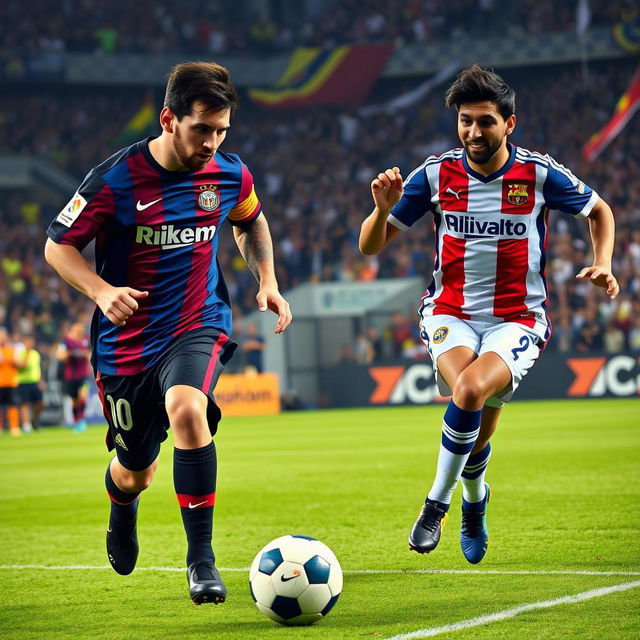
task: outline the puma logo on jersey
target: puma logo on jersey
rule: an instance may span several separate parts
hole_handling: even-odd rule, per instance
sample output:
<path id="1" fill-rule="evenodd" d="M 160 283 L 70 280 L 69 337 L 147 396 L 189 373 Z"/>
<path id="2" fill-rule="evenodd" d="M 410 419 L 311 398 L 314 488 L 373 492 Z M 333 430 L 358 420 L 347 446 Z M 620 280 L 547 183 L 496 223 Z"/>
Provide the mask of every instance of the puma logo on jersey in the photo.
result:
<path id="1" fill-rule="evenodd" d="M 528 230 L 527 224 L 521 221 L 516 222 L 502 215 L 499 221 L 491 220 L 481 220 L 471 215 L 466 214 L 460 215 L 450 213 L 446 213 L 444 217 L 448 231 L 465 236 L 499 238 L 525 237 Z"/>
<path id="2" fill-rule="evenodd" d="M 459 200 L 460 200 L 459 190 L 458 192 L 455 191 L 450 187 L 446 189 L 445 193 L 454 195 L 458 201 Z"/>
<path id="3" fill-rule="evenodd" d="M 182 228 L 169 224 L 154 228 L 149 226 L 138 225 L 136 229 L 136 242 L 140 244 L 159 246 L 163 249 L 174 249 L 200 243 L 211 241 L 216 231 L 216 226 L 212 225 L 199 227 L 188 227 Z"/>

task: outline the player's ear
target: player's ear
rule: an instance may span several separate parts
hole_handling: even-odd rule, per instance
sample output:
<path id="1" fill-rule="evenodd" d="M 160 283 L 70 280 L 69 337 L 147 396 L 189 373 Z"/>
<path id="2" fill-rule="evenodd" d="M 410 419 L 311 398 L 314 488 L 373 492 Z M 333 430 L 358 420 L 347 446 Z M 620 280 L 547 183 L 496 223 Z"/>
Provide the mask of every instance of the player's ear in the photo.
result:
<path id="1" fill-rule="evenodd" d="M 513 114 L 507 119 L 506 123 L 507 127 L 506 128 L 506 133 L 507 135 L 511 135 L 515 129 L 516 123 L 516 116 L 517 115 Z"/>
<path id="2" fill-rule="evenodd" d="M 173 133 L 175 115 L 169 107 L 165 106 L 161 111 L 159 119 L 162 129 L 168 133 Z"/>

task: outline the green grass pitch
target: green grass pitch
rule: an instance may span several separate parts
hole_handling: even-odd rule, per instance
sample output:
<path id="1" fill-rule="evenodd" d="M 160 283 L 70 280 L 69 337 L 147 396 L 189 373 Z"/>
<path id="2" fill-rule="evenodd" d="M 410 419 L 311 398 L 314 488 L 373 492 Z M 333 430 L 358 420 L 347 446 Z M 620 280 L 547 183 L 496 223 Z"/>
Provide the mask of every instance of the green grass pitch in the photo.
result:
<path id="1" fill-rule="evenodd" d="M 139 520 L 140 555 L 135 572 L 123 578 L 108 568 L 104 544 L 108 502 L 102 480 L 108 460 L 102 426 L 79 435 L 57 427 L 19 438 L 0 436 L 0 638 L 6 640 L 125 639 L 200 639 L 381 638 L 454 624 L 528 604 L 550 601 L 592 590 L 640 581 L 640 401 L 635 399 L 515 402 L 504 411 L 487 477 L 494 491 L 488 514 L 490 541 L 488 554 L 480 566 L 466 564 L 459 547 L 460 487 L 456 493 L 440 547 L 426 557 L 408 551 L 406 539 L 434 473 L 443 407 L 358 409 L 296 413 L 252 419 L 224 419 L 216 440 L 219 462 L 214 547 L 230 594 L 225 605 L 196 607 L 189 601 L 183 565 L 186 544 L 172 483 L 171 441 L 164 443 L 156 479 L 141 501 Z M 271 539 L 290 532 L 319 537 L 335 551 L 345 572 L 344 591 L 332 614 L 311 628 L 282 628 L 261 615 L 249 597 L 247 569 L 257 551 Z M 436 634 L 442 639 L 613 640 L 640 638 L 640 588 L 635 587 L 580 602 L 529 610 L 510 618 Z"/>

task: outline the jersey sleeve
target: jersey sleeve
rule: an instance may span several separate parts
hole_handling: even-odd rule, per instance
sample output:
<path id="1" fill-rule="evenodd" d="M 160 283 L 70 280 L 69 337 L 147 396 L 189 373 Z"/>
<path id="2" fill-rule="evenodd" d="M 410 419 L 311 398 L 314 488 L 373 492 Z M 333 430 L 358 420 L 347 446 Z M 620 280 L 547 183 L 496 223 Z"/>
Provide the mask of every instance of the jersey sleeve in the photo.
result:
<path id="1" fill-rule="evenodd" d="M 547 174 L 543 189 L 544 200 L 550 208 L 579 217 L 587 217 L 600 196 L 596 192 L 577 178 L 571 171 L 548 156 L 546 156 L 549 162 Z"/>
<path id="2" fill-rule="evenodd" d="M 390 213 L 387 220 L 389 223 L 402 230 L 407 230 L 428 211 L 432 210 L 431 195 L 431 190 L 428 182 L 424 164 L 412 172 L 404 182 L 404 192 L 400 200 Z"/>
<path id="3" fill-rule="evenodd" d="M 261 204 L 255 192 L 253 176 L 245 165 L 241 163 L 241 182 L 240 191 L 237 202 L 229 212 L 228 218 L 231 223 L 236 226 L 246 226 L 255 220 L 261 212 L 262 209 Z"/>
<path id="4" fill-rule="evenodd" d="M 87 176 L 71 199 L 59 213 L 49 226 L 46 234 L 54 241 L 60 244 L 71 245 L 81 250 L 89 243 L 115 214 L 115 203 L 112 190 L 97 171 L 91 171 Z"/>

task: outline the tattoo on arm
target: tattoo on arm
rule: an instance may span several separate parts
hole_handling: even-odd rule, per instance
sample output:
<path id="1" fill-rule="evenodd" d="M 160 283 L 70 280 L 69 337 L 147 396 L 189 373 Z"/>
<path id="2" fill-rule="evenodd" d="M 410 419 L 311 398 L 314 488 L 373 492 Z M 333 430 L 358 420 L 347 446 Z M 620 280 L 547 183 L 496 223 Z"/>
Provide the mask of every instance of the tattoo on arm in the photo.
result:
<path id="1" fill-rule="evenodd" d="M 238 244 L 240 252 L 257 281 L 260 282 L 261 265 L 264 269 L 265 263 L 273 272 L 273 247 L 271 238 L 266 220 L 261 216 L 238 236 Z"/>

